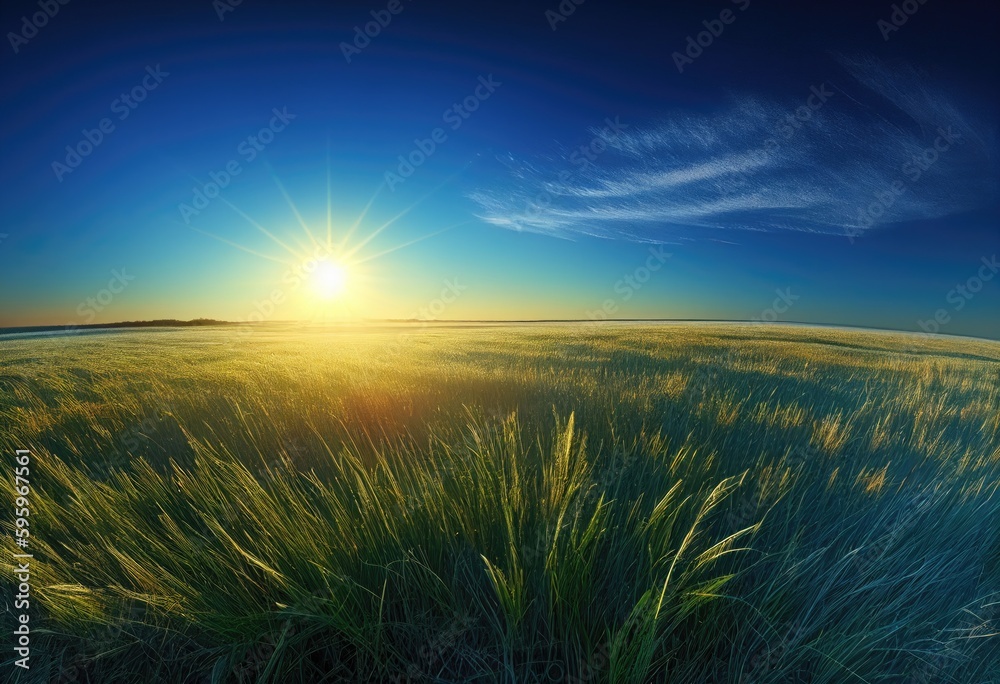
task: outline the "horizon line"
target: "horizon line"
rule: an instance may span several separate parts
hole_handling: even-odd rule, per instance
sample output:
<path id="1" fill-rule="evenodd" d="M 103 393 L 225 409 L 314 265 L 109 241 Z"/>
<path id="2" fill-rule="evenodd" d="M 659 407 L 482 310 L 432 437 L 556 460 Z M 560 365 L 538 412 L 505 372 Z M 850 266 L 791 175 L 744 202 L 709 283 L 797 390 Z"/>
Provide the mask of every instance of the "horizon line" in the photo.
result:
<path id="1" fill-rule="evenodd" d="M 853 324 L 825 323 L 797 321 L 759 321 L 744 319 L 657 318 L 562 319 L 558 318 L 524 319 L 444 319 L 386 318 L 320 322 L 295 319 L 284 319 L 256 322 L 223 320 L 207 318 L 196 318 L 185 321 L 180 319 L 158 319 L 114 322 L 108 323 L 17 326 L 0 326 L 0 335 L 34 332 L 48 332 L 126 328 L 161 327 L 202 327 L 244 325 L 254 326 L 288 324 L 334 325 L 346 326 L 379 323 L 435 325 L 439 324 L 516 324 L 573 323 L 600 324 L 627 323 L 704 323 L 796 326 L 830 328 L 842 328 L 881 332 L 909 334 L 927 338 L 936 336 L 971 339 L 992 342 L 1000 342 L 1000 337 L 983 337 L 943 332 L 929 333 L 924 331 L 893 328 L 883 328 Z"/>

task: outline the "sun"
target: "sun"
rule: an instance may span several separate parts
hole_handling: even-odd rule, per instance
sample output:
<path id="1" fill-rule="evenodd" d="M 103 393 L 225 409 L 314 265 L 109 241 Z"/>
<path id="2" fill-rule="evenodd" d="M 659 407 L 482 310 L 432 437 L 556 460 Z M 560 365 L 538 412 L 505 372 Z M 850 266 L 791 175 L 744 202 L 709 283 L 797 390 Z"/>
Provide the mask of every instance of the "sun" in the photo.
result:
<path id="1" fill-rule="evenodd" d="M 318 262 L 312 279 L 315 294 L 323 299 L 333 299 L 343 294 L 347 286 L 347 271 L 344 266 L 333 261 L 323 260 Z"/>
<path id="2" fill-rule="evenodd" d="M 458 175 L 448 179 L 416 200 L 387 221 L 367 231 L 367 235 L 357 235 L 375 201 L 388 185 L 384 182 L 380 184 L 355 220 L 342 231 L 336 240 L 333 213 L 333 187 L 329 157 L 327 161 L 326 234 L 311 229 L 279 178 L 272 173 L 274 181 L 301 227 L 305 242 L 300 237 L 277 235 L 238 207 L 224 200 L 231 209 L 290 256 L 271 255 L 191 225 L 191 229 L 247 253 L 289 267 L 280 281 L 297 290 L 293 296 L 301 316 L 309 315 L 309 320 L 338 320 L 342 317 L 354 318 L 370 304 L 371 286 L 379 280 L 370 276 L 366 263 L 471 222 L 467 221 L 434 230 L 417 238 L 386 247 L 372 254 L 360 253 L 363 248 L 409 213 L 419 204 Z M 272 292 L 275 303 L 292 293 L 279 289 Z"/>

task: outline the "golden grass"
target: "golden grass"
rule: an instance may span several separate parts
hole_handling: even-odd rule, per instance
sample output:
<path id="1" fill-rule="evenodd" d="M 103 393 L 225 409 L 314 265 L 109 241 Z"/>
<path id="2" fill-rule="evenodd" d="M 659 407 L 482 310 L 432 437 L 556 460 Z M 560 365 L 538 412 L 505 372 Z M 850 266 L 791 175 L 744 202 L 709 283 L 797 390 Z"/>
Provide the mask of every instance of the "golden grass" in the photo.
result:
<path id="1" fill-rule="evenodd" d="M 308 329 L 264 325 L 240 340 L 227 328 L 143 331 L 0 341 L 2 448 L 33 450 L 34 607 L 51 632 L 39 635 L 40 661 L 54 664 L 41 676 L 85 676 L 96 682 L 175 681 L 218 675 L 213 681 L 544 681 L 553 672 L 587 682 L 695 681 L 1000 681 L 994 606 L 1000 598 L 1000 343 L 830 329 L 717 324 L 448 326 Z M 927 666 L 927 644 L 944 644 L 952 657 L 947 668 Z"/>

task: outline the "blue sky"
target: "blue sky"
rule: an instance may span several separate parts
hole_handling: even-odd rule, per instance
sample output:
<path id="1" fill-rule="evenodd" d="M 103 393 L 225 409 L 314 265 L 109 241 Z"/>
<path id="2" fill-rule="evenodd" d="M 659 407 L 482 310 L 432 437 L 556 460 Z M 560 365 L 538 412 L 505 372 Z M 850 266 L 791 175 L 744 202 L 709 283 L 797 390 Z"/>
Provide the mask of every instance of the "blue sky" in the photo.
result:
<path id="1" fill-rule="evenodd" d="M 1000 279 L 990 266 L 1000 250 L 997 203 L 997 12 L 984 3 L 924 3 L 902 21 L 890 4 L 862 8 L 784 6 L 755 0 L 654 8 L 610 3 L 513 3 L 373 2 L 268 4 L 247 0 L 220 13 L 218 2 L 64 4 L 32 34 L 38 3 L 12 1 L 3 12 L 6 141 L 0 190 L 6 214 L 0 232 L 0 327 L 163 318 L 270 319 L 408 318 L 429 312 L 440 319 L 633 318 L 770 319 L 1000 337 Z M 307 271 L 318 249 L 346 270 L 346 290 L 319 298 Z M 365 44 L 354 36 L 379 17 L 386 24 Z M 212 180 L 223 186 L 198 212 L 197 192 L 213 194 Z"/>

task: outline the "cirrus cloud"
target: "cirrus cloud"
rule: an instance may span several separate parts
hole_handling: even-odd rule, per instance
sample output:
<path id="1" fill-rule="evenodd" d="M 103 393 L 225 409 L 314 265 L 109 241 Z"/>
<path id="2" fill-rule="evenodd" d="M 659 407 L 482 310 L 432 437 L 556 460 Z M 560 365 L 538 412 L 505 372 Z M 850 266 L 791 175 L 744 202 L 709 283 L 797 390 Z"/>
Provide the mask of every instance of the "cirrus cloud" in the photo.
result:
<path id="1" fill-rule="evenodd" d="M 567 237 L 583 235 L 663 242 L 678 238 L 717 237 L 718 230 L 791 231 L 854 235 L 885 224 L 943 217 L 994 201 L 997 182 L 995 124 L 983 122 L 957 103 L 956 95 L 911 67 L 891 67 L 872 58 L 837 58 L 852 79 L 848 88 L 836 87 L 828 103 L 808 109 L 808 119 L 790 127 L 788 117 L 806 102 L 781 103 L 755 96 L 736 96 L 728 108 L 710 115 L 679 112 L 659 122 L 613 134 L 604 129 L 591 132 L 608 147 L 593 163 L 563 155 L 548 160 L 503 158 L 510 176 L 469 196 L 480 206 L 479 217 L 495 226 Z M 866 209 L 895 184 L 903 189 L 873 217 Z M 946 131 L 953 141 L 944 152 L 928 153 L 924 162 L 917 162 Z"/>

